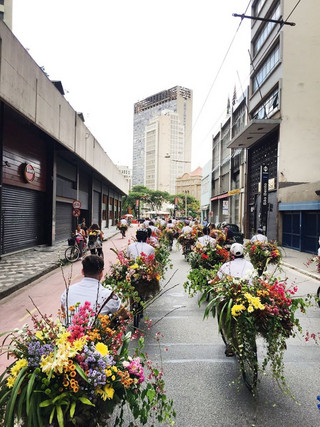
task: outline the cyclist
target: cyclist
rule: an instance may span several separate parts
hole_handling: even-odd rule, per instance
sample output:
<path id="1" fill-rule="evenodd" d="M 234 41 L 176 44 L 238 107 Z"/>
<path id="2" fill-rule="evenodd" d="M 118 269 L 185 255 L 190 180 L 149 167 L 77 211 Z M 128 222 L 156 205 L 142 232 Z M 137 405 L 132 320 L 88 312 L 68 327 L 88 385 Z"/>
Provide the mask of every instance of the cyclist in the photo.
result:
<path id="1" fill-rule="evenodd" d="M 244 259 L 244 250 L 243 245 L 237 243 L 232 244 L 230 249 L 230 253 L 234 258 L 230 261 L 223 264 L 220 268 L 217 274 L 216 278 L 209 282 L 211 284 L 217 282 L 225 276 L 230 276 L 236 278 L 244 278 L 248 276 L 254 272 L 254 268 L 251 262 Z M 226 344 L 226 348 L 225 353 L 227 357 L 232 357 L 234 354 L 232 348 L 230 344 Z"/>
<path id="2" fill-rule="evenodd" d="M 268 241 L 267 235 L 266 237 L 263 233 L 263 232 L 262 228 L 258 228 L 256 233 L 251 239 L 251 243 L 254 243 L 256 241 L 263 243 L 269 242 Z"/>
<path id="3" fill-rule="evenodd" d="M 86 237 L 85 230 L 81 228 L 81 224 L 78 224 L 74 234 L 75 234 L 75 238 L 79 248 L 80 252 L 80 257 L 82 257 L 83 253 L 83 249 L 86 242 Z"/>
<path id="4" fill-rule="evenodd" d="M 210 236 L 210 231 L 209 227 L 205 226 L 202 231 L 204 235 L 203 236 L 198 238 L 198 242 L 203 246 L 211 245 L 209 246 L 214 247 L 216 246 L 216 240 Z"/>
<path id="5" fill-rule="evenodd" d="M 138 229 L 136 233 L 136 237 L 137 241 L 129 245 L 127 251 L 128 257 L 131 258 L 135 259 L 143 254 L 147 256 L 154 255 L 155 255 L 155 251 L 153 247 L 147 243 L 146 242 L 148 237 L 148 233 L 146 229 Z"/>

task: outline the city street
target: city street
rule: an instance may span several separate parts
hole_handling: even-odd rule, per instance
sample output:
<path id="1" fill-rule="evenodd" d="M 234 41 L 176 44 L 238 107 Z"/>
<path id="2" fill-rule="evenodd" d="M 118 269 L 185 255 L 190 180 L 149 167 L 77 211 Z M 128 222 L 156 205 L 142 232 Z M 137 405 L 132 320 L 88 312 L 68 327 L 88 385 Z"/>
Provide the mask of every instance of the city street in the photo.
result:
<path id="1" fill-rule="evenodd" d="M 278 387 L 269 376 L 262 376 L 256 397 L 252 397 L 241 381 L 236 358 L 226 358 L 224 354 L 224 346 L 218 331 L 216 319 L 203 320 L 204 307 L 199 308 L 197 297 L 191 298 L 185 293 L 182 285 L 188 275 L 189 265 L 183 258 L 175 244 L 171 256 L 174 267 L 168 271 L 162 285 L 167 292 L 152 304 L 146 311 L 154 326 L 148 331 L 145 327 L 146 348 L 151 360 L 161 361 L 164 368 L 167 396 L 173 399 L 177 413 L 176 426 L 182 427 L 233 426 L 308 426 L 313 427 L 319 425 L 319 414 L 316 397 L 320 393 L 319 376 L 320 347 L 312 342 L 306 343 L 303 337 L 299 336 L 289 341 L 285 357 L 286 366 L 285 373 L 287 381 L 296 400 L 282 393 Z M 30 319 L 26 309 L 34 313 L 36 310 L 29 298 L 29 295 L 42 312 L 55 315 L 60 305 L 59 300 L 64 287 L 61 271 L 57 270 L 1 301 L 1 331 L 19 327 Z M 289 269 L 285 269 L 283 274 L 298 285 L 300 295 L 314 294 L 319 282 L 309 277 Z M 306 315 L 300 314 L 302 328 L 311 332 L 319 332 L 320 309 L 316 306 L 309 308 Z M 105 260 L 107 265 L 115 259 L 114 253 L 108 248 L 115 247 L 119 249 L 127 245 L 128 239 L 123 239 L 119 235 L 104 243 Z M 72 283 L 78 281 L 81 276 L 81 265 L 78 261 L 72 268 Z M 159 332 L 164 335 L 159 344 L 154 337 Z M 263 341 L 258 342 L 258 352 L 263 351 Z M 1 372 L 7 362 L 1 358 Z M 69 274 L 71 267 L 66 267 L 64 273 Z M 134 232 L 136 228 L 131 228 L 130 233 Z"/>

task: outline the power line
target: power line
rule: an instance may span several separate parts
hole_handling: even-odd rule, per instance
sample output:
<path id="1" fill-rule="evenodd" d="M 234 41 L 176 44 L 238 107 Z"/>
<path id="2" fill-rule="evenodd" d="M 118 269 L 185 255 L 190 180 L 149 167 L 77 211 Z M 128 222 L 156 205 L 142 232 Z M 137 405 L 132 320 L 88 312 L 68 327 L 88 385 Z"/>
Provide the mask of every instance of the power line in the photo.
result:
<path id="1" fill-rule="evenodd" d="M 196 119 L 192 128 L 192 132 L 195 127 L 204 108 L 214 86 L 222 68 L 229 53 L 234 41 L 242 23 L 243 19 L 241 19 L 241 20 L 234 35 L 224 56 L 221 64 L 213 81 L 211 85 L 208 93 L 204 101 Z M 246 12 L 249 7 L 252 0 L 249 0 L 249 2 L 244 13 L 246 13 Z"/>

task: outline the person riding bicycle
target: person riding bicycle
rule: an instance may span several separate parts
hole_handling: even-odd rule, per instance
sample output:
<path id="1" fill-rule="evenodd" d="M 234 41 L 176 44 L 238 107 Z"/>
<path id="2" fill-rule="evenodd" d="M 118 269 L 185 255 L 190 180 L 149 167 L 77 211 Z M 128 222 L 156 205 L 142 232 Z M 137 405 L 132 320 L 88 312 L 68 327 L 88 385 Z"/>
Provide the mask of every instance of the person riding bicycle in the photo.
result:
<path id="1" fill-rule="evenodd" d="M 100 257 L 96 255 L 88 255 L 82 262 L 82 271 L 83 279 L 79 282 L 69 287 L 67 293 L 66 289 L 61 296 L 61 309 L 64 314 L 68 313 L 69 308 L 78 304 L 79 302 L 82 306 L 87 301 L 91 303 L 91 308 L 95 311 L 99 311 L 101 308 L 101 314 L 108 314 L 117 312 L 121 306 L 121 301 L 118 296 L 112 293 L 112 291 L 102 286 L 100 282 L 103 276 L 104 266 L 104 260 Z"/>
<path id="2" fill-rule="evenodd" d="M 251 239 L 251 243 L 253 243 L 257 241 L 263 243 L 269 242 L 268 241 L 268 237 L 263 234 L 263 230 L 262 228 L 258 228 L 256 233 Z"/>
<path id="3" fill-rule="evenodd" d="M 210 236 L 210 231 L 209 227 L 203 227 L 203 229 L 202 231 L 204 235 L 201 237 L 199 237 L 197 241 L 203 246 L 211 245 L 209 246 L 214 247 L 216 246 L 216 240 Z"/>
<path id="4" fill-rule="evenodd" d="M 100 229 L 98 224 L 95 223 L 90 226 L 88 234 L 88 246 L 92 255 L 97 253 L 99 255 L 97 256 L 102 256 L 102 250 L 103 234 L 101 230 Z"/>
<path id="5" fill-rule="evenodd" d="M 244 259 L 244 250 L 243 245 L 237 243 L 233 243 L 230 249 L 230 254 L 233 258 L 231 261 L 227 262 L 222 265 L 217 273 L 216 278 L 209 282 L 211 284 L 216 283 L 225 276 L 228 276 L 236 278 L 243 278 L 248 277 L 254 272 L 254 268 L 251 262 Z M 226 348 L 225 353 L 227 357 L 233 357 L 234 353 L 230 344 L 226 344 Z"/>
<path id="6" fill-rule="evenodd" d="M 119 225 L 120 226 L 118 226 L 122 235 L 122 238 L 126 237 L 125 236 L 126 231 L 128 227 L 128 223 L 126 219 L 124 218 L 126 217 L 122 217 L 120 220 Z"/>
<path id="7" fill-rule="evenodd" d="M 136 233 L 136 237 L 137 241 L 129 245 L 127 249 L 127 253 L 129 258 L 131 258 L 135 259 L 143 254 L 147 256 L 154 255 L 155 255 L 155 251 L 154 249 L 150 244 L 146 243 L 148 237 L 148 233 L 146 229 L 138 229 Z"/>

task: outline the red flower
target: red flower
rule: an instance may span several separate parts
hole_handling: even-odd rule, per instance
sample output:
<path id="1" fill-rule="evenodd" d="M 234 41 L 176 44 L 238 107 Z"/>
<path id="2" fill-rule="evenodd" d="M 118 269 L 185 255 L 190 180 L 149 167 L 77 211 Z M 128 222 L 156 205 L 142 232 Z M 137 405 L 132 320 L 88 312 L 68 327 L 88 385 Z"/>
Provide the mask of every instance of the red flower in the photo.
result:
<path id="1" fill-rule="evenodd" d="M 201 255 L 203 259 L 208 259 L 209 257 L 209 256 L 203 253 L 201 254 L 203 255 Z"/>

